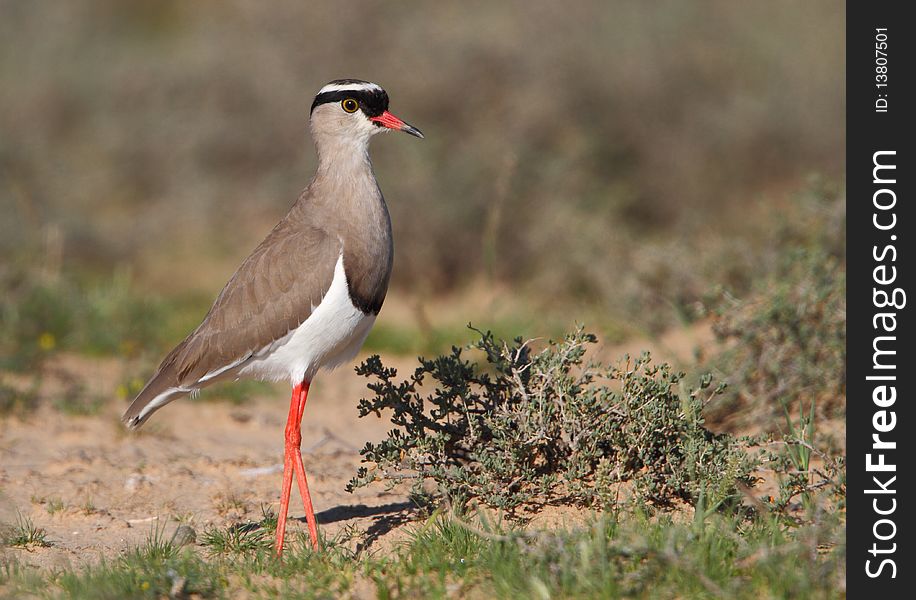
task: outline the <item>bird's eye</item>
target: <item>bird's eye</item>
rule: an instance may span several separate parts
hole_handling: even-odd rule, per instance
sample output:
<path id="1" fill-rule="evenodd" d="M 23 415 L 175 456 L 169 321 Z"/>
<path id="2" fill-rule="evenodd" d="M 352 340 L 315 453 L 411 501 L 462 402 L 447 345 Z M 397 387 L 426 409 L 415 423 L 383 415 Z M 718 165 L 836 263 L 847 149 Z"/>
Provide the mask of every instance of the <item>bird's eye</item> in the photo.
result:
<path id="1" fill-rule="evenodd" d="M 359 103 L 355 99 L 351 98 L 347 98 L 342 101 L 341 105 L 344 111 L 348 113 L 352 113 L 356 112 L 359 108 Z"/>

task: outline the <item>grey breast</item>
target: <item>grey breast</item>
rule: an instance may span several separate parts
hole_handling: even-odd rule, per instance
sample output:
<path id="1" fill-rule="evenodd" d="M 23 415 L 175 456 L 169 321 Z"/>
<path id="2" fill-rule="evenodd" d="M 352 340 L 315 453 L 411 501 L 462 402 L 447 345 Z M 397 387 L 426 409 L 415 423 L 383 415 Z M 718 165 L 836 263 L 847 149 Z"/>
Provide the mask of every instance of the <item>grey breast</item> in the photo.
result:
<path id="1" fill-rule="evenodd" d="M 373 206 L 366 209 L 365 221 L 361 226 L 349 227 L 344 239 L 344 265 L 350 299 L 357 308 L 367 314 L 378 314 L 386 296 L 393 264 L 393 239 L 389 214 L 382 195 L 378 191 L 378 198 L 373 201 Z"/>

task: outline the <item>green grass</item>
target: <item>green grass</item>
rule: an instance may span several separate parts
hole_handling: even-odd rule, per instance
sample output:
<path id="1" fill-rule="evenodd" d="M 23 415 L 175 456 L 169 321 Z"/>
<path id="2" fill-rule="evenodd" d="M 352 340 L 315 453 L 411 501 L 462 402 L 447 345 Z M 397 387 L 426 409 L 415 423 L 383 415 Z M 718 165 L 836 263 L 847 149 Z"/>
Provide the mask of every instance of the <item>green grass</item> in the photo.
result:
<path id="1" fill-rule="evenodd" d="M 325 540 L 323 551 L 310 552 L 305 536 L 293 534 L 283 561 L 277 560 L 264 539 L 270 531 L 251 527 L 229 551 L 203 552 L 173 546 L 158 530 L 151 533 L 146 543 L 116 559 L 76 570 L 42 571 L 40 576 L 12 561 L 0 567 L 0 592 L 78 598 L 152 598 L 183 594 L 211 598 L 245 597 L 326 598 L 346 596 L 387 598 L 440 597 L 551 598 L 679 597 L 683 598 L 842 597 L 845 559 L 843 524 L 834 517 L 804 528 L 787 528 L 764 516 L 749 521 L 699 510 L 693 520 L 681 523 L 666 517 L 655 521 L 635 514 L 622 521 L 602 514 L 581 528 L 544 531 L 506 529 L 476 518 L 472 523 L 438 514 L 415 526 L 404 543 L 388 551 L 355 553 L 344 540 Z M 231 528 L 204 535 L 203 548 L 211 550 L 235 535 Z"/>
<path id="2" fill-rule="evenodd" d="M 20 548 L 49 547 L 53 544 L 47 538 L 47 532 L 42 528 L 35 526 L 30 518 L 19 515 L 15 524 L 0 532 L 0 540 L 3 546 L 7 546 Z"/>
<path id="3" fill-rule="evenodd" d="M 67 507 L 63 500 L 55 497 L 56 498 L 50 498 L 47 500 L 46 509 L 49 515 L 52 515 L 63 512 Z"/>
<path id="4" fill-rule="evenodd" d="M 201 539 L 201 544 L 213 555 L 239 555 L 262 549 L 269 549 L 272 543 L 271 537 L 269 532 L 256 523 L 242 523 L 232 525 L 224 529 L 214 528 L 204 532 Z"/>
<path id="5" fill-rule="evenodd" d="M 91 497 L 87 497 L 81 504 L 79 507 L 80 510 L 84 516 L 88 516 L 96 513 L 98 510 L 93 501 Z"/>
<path id="6" fill-rule="evenodd" d="M 146 294 L 139 290 L 126 270 L 116 269 L 101 277 L 75 268 L 52 276 L 43 275 L 26 257 L 0 271 L 0 289 L 4 290 L 0 305 L 0 368 L 16 371 L 31 370 L 59 350 L 74 351 L 89 355 L 114 355 L 134 357 L 163 352 L 193 328 L 206 312 L 207 304 L 202 298 L 179 297 L 166 299 Z"/>

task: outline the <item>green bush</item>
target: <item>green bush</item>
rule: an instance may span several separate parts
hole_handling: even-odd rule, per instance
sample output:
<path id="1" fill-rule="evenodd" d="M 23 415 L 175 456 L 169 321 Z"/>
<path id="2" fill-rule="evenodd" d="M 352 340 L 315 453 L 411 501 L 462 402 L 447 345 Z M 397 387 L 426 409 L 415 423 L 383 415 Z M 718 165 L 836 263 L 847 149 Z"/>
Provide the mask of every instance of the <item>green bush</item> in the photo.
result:
<path id="1" fill-rule="evenodd" d="M 756 286 L 756 292 L 744 301 L 729 297 L 720 305 L 714 324 L 716 335 L 730 347 L 719 359 L 721 369 L 726 372 L 732 390 L 731 401 L 716 407 L 717 414 L 751 409 L 756 421 L 773 422 L 785 405 L 796 406 L 802 400 L 812 401 L 832 415 L 845 415 L 846 374 L 846 284 L 845 265 L 837 258 L 820 249 L 802 248 L 787 254 L 781 269 Z"/>
<path id="2" fill-rule="evenodd" d="M 395 428 L 378 444 L 368 443 L 360 453 L 370 466 L 361 468 L 349 484 L 351 490 L 381 478 L 390 484 L 412 479 L 414 493 L 422 495 L 426 479 L 435 482 L 439 493 L 458 504 L 473 498 L 489 505 L 509 510 L 554 503 L 608 506 L 616 501 L 620 483 L 631 482 L 634 501 L 664 507 L 679 501 L 694 502 L 702 495 L 716 505 L 736 497 L 738 482 L 751 485 L 753 460 L 732 437 L 713 434 L 703 426 L 702 409 L 707 400 L 722 391 L 706 376 L 697 390 L 681 391 L 682 373 L 674 372 L 667 364 L 653 365 L 648 354 L 613 367 L 584 361 L 587 348 L 596 338 L 580 329 L 536 352 L 520 338 L 509 344 L 483 332 L 471 347 L 484 353 L 482 364 L 465 360 L 463 350 L 454 346 L 451 354 L 423 360 L 408 380 L 396 381 L 397 371 L 385 367 L 378 356 L 369 357 L 356 371 L 375 380 L 368 386 L 376 395 L 359 403 L 360 416 L 390 410 Z M 434 380 L 424 396 L 425 379 Z"/>
<path id="3" fill-rule="evenodd" d="M 769 248 L 757 262 L 750 285 L 743 288 L 721 286 L 707 303 L 711 308 L 714 330 L 726 350 L 712 358 L 712 363 L 729 385 L 729 392 L 710 407 L 710 418 L 740 425 L 752 424 L 774 430 L 781 420 L 784 406 L 796 407 L 813 401 L 823 415 L 834 417 L 845 415 L 846 373 L 846 289 L 845 241 L 846 223 L 845 200 L 840 189 L 830 182 L 814 179 L 785 210 L 775 216 L 764 245 Z"/>

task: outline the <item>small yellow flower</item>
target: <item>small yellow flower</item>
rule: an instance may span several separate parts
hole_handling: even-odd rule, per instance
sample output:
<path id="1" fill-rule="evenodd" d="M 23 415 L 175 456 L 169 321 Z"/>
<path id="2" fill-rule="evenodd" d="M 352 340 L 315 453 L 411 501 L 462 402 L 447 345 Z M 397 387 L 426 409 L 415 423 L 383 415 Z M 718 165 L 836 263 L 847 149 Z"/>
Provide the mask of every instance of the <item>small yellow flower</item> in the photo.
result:
<path id="1" fill-rule="evenodd" d="M 38 340 L 38 344 L 41 350 L 45 351 L 49 351 L 54 349 L 56 345 L 56 338 L 52 333 L 48 332 L 44 332 L 39 336 Z"/>
<path id="2" fill-rule="evenodd" d="M 148 591 L 150 587 L 150 583 L 147 581 L 143 581 L 140 586 L 141 590 L 144 591 Z"/>

